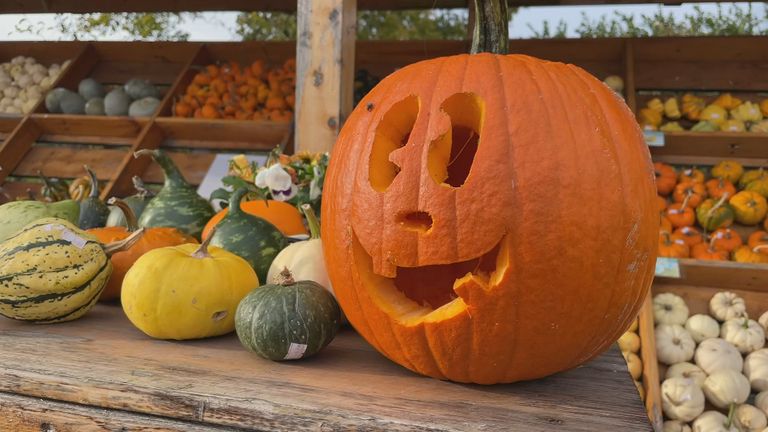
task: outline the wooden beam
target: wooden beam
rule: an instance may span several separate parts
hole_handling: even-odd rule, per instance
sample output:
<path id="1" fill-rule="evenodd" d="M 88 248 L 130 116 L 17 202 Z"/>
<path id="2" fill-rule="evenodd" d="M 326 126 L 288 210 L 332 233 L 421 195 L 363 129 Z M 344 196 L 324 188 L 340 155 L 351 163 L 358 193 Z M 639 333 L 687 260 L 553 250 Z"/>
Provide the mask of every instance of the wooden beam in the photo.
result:
<path id="1" fill-rule="evenodd" d="M 329 0 L 322 2 L 307 0 L 298 0 L 297 72 L 296 103 L 296 122 L 295 147 L 297 151 L 329 151 L 333 145 L 343 122 L 351 111 L 353 105 L 356 24 L 357 0 Z"/>
<path id="2" fill-rule="evenodd" d="M 150 122 L 136 139 L 131 147 L 130 151 L 126 153 L 116 170 L 114 176 L 111 181 L 107 183 L 100 196 L 104 200 L 113 196 L 122 197 L 131 194 L 133 190 L 132 178 L 136 175 L 141 175 L 152 162 L 151 158 L 147 157 L 134 158 L 134 152 L 143 149 L 155 149 L 159 148 L 165 138 L 165 135 L 160 127 L 154 122 Z"/>
<path id="3" fill-rule="evenodd" d="M 0 146 L 0 177 L 0 184 L 2 184 L 6 177 L 13 173 L 18 165 L 33 145 L 42 132 L 33 119 L 27 116 L 20 122 L 11 134 Z"/>

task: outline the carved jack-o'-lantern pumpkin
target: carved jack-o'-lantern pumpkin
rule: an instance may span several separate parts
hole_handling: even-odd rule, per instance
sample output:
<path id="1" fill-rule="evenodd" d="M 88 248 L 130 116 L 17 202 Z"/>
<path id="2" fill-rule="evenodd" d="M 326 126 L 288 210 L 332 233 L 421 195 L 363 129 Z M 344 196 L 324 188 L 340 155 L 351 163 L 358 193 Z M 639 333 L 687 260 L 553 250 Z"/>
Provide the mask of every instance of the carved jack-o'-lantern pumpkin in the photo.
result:
<path id="1" fill-rule="evenodd" d="M 578 67 L 517 55 L 476 54 L 440 58 L 413 64 L 390 75 L 372 90 L 349 117 L 335 145 L 324 187 L 322 229 L 326 262 L 337 298 L 350 322 L 365 339 L 391 360 L 422 374 L 461 382 L 496 383 L 538 378 L 579 365 L 607 349 L 633 321 L 652 280 L 659 224 L 653 166 L 632 112 L 606 86 Z"/>

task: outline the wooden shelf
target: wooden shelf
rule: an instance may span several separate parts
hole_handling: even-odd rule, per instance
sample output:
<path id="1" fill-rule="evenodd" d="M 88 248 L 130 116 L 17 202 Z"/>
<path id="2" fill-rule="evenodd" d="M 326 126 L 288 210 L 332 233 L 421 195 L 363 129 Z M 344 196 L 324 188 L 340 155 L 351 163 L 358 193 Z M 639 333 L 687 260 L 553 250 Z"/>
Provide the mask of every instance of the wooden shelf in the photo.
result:
<path id="1" fill-rule="evenodd" d="M 343 430 L 434 431 L 501 430 L 533 432 L 556 429 L 572 431 L 647 431 L 651 428 L 624 362 L 616 348 L 581 367 L 545 379 L 510 385 L 485 386 L 454 384 L 416 375 L 379 355 L 351 329 L 344 329 L 324 352 L 312 359 L 281 363 L 264 360 L 242 348 L 234 335 L 198 341 L 178 342 L 152 340 L 131 326 L 118 306 L 99 305 L 85 317 L 74 322 L 52 325 L 32 325 L 0 318 L 0 430 L 39 430 L 44 422 L 50 425 L 47 430 L 82 430 L 77 426 L 97 424 L 110 430 L 127 424 L 164 426 L 173 431 L 234 429 L 243 430 Z"/>
<path id="2" fill-rule="evenodd" d="M 665 145 L 661 147 L 650 147 L 651 153 L 654 160 L 672 164 L 701 165 L 713 165 L 724 159 L 735 159 L 748 166 L 764 166 L 768 161 L 768 134 L 763 133 L 709 132 L 694 132 L 687 131 L 665 133 Z"/>

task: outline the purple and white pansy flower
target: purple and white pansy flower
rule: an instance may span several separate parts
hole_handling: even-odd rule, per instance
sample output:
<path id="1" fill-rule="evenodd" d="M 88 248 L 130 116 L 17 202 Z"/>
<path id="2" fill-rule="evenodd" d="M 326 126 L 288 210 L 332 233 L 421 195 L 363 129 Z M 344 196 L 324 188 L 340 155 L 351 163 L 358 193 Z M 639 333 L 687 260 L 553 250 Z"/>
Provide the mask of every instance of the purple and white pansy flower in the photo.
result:
<path id="1" fill-rule="evenodd" d="M 260 188 L 268 188 L 273 199 L 279 201 L 286 201 L 291 199 L 298 193 L 298 189 L 297 185 L 293 184 L 291 176 L 278 162 L 269 167 L 260 169 L 255 178 L 254 184 Z"/>

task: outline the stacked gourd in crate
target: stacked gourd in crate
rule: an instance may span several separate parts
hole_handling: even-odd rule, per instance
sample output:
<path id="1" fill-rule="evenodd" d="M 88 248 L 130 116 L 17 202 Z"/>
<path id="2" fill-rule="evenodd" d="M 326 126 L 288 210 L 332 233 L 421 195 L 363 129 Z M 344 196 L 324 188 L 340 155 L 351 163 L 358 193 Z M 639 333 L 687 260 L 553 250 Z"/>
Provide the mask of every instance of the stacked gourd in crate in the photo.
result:
<path id="1" fill-rule="evenodd" d="M 726 160 L 719 163 L 707 171 L 696 167 L 684 167 L 679 169 L 663 163 L 654 163 L 661 225 L 658 256 L 662 257 L 725 261 L 730 260 L 745 263 L 768 263 L 768 223 L 766 219 L 768 190 L 768 172 L 762 168 L 746 170 L 739 162 Z M 747 237 L 738 232 L 750 231 Z"/>
<path id="2" fill-rule="evenodd" d="M 45 93 L 50 89 L 61 73 L 68 65 L 70 61 L 66 61 L 62 64 L 52 64 L 48 66 L 42 65 L 33 57 L 17 56 L 7 62 L 0 63 L 0 113 L 16 115 L 30 113 Z"/>
<path id="3" fill-rule="evenodd" d="M 656 346 L 660 372 L 662 407 L 665 419 L 664 432 L 683 431 L 764 431 L 768 425 L 768 348 L 764 348 L 768 329 L 768 312 L 763 313 L 757 321 L 748 316 L 745 300 L 735 293 L 723 291 L 717 293 L 710 299 L 706 313 L 692 313 L 683 298 L 673 293 L 660 293 L 653 298 Z"/>
<path id="4" fill-rule="evenodd" d="M 666 132 L 677 132 L 687 130 L 695 132 L 713 132 L 717 131 L 734 132 L 768 132 L 768 119 L 764 119 L 768 114 L 768 99 L 764 99 L 755 101 L 743 100 L 728 93 L 723 93 L 713 98 L 709 98 L 689 93 L 679 96 L 675 95 L 664 98 L 654 97 L 647 102 L 645 107 L 641 108 L 638 114 L 638 121 L 645 130 L 658 130 Z"/>
<path id="5" fill-rule="evenodd" d="M 620 338 L 617 342 L 624 358 L 631 376 L 642 399 L 644 400 L 646 396 L 641 380 L 643 373 L 643 363 L 640 356 L 641 344 L 641 340 L 638 333 L 639 323 L 639 319 L 635 319 L 630 327 Z"/>

